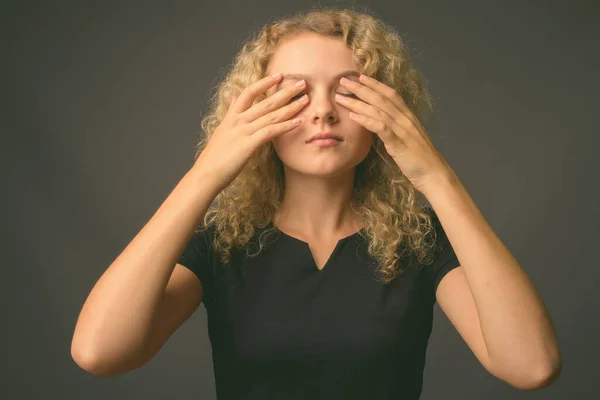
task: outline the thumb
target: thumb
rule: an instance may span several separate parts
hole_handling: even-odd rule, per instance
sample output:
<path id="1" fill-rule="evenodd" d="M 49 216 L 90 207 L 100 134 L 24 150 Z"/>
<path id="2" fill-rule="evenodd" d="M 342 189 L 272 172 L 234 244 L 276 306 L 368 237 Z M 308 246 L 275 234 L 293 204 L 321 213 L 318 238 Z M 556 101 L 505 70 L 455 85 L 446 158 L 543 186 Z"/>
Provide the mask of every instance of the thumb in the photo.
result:
<path id="1" fill-rule="evenodd" d="M 230 104 L 229 109 L 228 111 L 232 109 L 237 99 L 237 96 L 232 96 Z"/>

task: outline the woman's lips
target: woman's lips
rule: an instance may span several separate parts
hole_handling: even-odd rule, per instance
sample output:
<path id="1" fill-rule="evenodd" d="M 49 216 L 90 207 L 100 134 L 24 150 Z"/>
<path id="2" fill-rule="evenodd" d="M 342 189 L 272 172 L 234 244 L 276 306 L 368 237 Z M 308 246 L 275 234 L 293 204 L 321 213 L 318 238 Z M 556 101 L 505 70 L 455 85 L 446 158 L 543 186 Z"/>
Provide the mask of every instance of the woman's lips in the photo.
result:
<path id="1" fill-rule="evenodd" d="M 321 147 L 328 147 L 335 146 L 341 143 L 339 140 L 331 138 L 326 138 L 328 139 L 316 139 L 308 143 L 314 145 Z"/>

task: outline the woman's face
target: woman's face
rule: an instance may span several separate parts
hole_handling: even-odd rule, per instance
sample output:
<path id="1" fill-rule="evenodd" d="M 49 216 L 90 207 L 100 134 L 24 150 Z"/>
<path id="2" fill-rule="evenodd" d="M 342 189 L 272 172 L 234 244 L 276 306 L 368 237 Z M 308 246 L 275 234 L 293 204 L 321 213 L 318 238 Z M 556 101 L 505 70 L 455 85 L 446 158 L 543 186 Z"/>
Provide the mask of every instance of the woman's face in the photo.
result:
<path id="1" fill-rule="evenodd" d="M 269 96 L 289 85 L 305 78 L 306 84 L 305 89 L 290 101 L 295 100 L 306 92 L 310 101 L 295 116 L 303 119 L 302 125 L 273 139 L 274 148 L 285 167 L 306 175 L 334 176 L 353 168 L 366 158 L 371 146 L 374 134 L 349 117 L 350 110 L 336 102 L 334 96 L 338 93 L 356 97 L 339 83 L 341 72 L 354 71 L 356 76 L 346 75 L 346 78 L 358 81 L 358 72 L 354 64 L 351 50 L 347 48 L 341 39 L 323 36 L 313 33 L 304 33 L 282 40 L 270 61 L 267 73 L 282 72 L 283 78 L 279 84 L 269 89 L 265 94 Z M 341 137 L 342 141 L 331 147 L 322 147 L 314 143 L 307 143 L 310 137 L 321 132 L 331 132 Z M 291 74 L 301 74 L 306 76 L 300 77 L 287 77 Z"/>

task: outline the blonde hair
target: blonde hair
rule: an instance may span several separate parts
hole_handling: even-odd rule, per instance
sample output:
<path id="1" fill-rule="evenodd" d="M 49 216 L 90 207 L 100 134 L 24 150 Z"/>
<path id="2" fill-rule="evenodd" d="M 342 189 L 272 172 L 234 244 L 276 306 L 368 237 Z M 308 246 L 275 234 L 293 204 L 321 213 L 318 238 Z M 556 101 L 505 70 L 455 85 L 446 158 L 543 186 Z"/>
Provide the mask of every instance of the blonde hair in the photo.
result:
<path id="1" fill-rule="evenodd" d="M 319 7 L 287 18 L 278 19 L 262 27 L 256 36 L 244 44 L 211 100 L 211 109 L 201 122 L 203 132 L 196 149 L 196 158 L 204 150 L 214 131 L 224 119 L 233 96 L 238 96 L 248 85 L 265 77 L 268 64 L 279 42 L 286 37 L 305 32 L 313 32 L 324 36 L 340 38 L 352 51 L 355 63 L 361 72 L 376 79 L 397 90 L 422 124 L 433 110 L 432 100 L 426 89 L 422 76 L 411 64 L 403 42 L 395 31 L 373 16 L 346 8 Z M 371 149 L 366 158 L 356 167 L 354 185 L 355 195 L 350 208 L 364 224 L 359 235 L 369 238 L 368 252 L 379 264 L 376 271 L 382 282 L 389 283 L 405 269 L 397 261 L 411 249 L 421 264 L 431 264 L 432 258 L 431 249 L 435 241 L 435 231 L 430 215 L 421 203 L 427 201 L 404 175 L 387 152 L 379 136 L 375 135 Z M 199 230 L 206 230 L 211 223 L 215 226 L 214 246 L 224 264 L 229 262 L 232 247 L 246 248 L 258 229 L 269 227 L 260 236 L 258 253 L 247 256 L 256 256 L 266 244 L 265 240 L 278 234 L 278 229 L 270 225 L 282 202 L 285 189 L 283 167 L 270 141 L 256 151 L 236 179 L 217 196 L 212 206 L 207 212 Z M 267 95 L 261 94 L 255 102 L 263 100 Z"/>

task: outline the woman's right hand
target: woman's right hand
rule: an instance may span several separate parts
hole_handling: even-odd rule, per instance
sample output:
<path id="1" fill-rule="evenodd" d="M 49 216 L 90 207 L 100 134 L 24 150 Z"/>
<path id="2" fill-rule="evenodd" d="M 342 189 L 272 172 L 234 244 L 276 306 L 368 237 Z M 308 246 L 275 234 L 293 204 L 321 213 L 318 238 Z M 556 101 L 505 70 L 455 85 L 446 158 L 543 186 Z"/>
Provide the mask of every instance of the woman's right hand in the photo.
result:
<path id="1" fill-rule="evenodd" d="M 290 99 L 304 89 L 305 84 L 299 87 L 292 85 L 277 92 L 256 104 L 253 104 L 258 95 L 265 92 L 282 78 L 274 78 L 270 75 L 244 88 L 239 97 L 234 96 L 226 115 L 220 125 L 216 128 L 207 145 L 196 161 L 194 168 L 206 168 L 212 173 L 216 174 L 221 190 L 228 186 L 239 174 L 254 152 L 264 144 L 278 136 L 297 128 L 303 122 L 295 123 L 289 119 L 300 111 L 308 102 L 307 94 L 290 103 Z"/>

